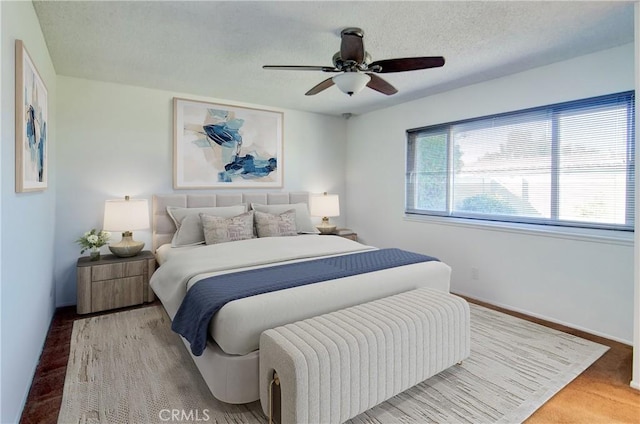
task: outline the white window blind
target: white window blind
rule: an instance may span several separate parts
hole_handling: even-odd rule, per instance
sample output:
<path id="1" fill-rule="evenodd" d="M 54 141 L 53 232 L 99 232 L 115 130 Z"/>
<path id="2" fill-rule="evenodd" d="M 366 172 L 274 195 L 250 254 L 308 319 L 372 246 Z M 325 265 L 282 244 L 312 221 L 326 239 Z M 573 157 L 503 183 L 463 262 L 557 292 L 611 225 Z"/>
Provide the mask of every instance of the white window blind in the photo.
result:
<path id="1" fill-rule="evenodd" d="M 487 117 L 423 128 L 408 131 L 406 187 L 406 212 L 503 221 L 632 230 L 634 209 L 634 92 L 622 93 Z"/>

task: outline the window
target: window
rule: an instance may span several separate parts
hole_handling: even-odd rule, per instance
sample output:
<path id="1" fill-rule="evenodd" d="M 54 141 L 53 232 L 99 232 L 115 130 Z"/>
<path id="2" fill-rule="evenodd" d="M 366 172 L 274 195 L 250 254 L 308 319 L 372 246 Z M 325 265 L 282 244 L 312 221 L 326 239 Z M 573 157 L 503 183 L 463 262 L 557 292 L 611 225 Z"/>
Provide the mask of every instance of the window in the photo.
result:
<path id="1" fill-rule="evenodd" d="M 531 223 L 625 230 L 633 230 L 634 221 L 634 91 L 616 94 L 411 130 L 407 132 L 406 213 L 435 215 L 509 222 Z"/>

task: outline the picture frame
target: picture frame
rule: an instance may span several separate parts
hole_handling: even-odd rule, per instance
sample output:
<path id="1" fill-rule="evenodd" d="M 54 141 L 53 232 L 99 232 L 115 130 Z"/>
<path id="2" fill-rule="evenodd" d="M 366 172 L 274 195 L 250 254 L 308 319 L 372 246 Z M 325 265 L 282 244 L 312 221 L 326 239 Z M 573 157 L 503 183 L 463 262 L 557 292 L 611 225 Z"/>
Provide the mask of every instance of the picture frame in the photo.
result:
<path id="1" fill-rule="evenodd" d="M 48 181 L 48 91 L 22 40 L 16 40 L 15 45 L 15 155 L 15 191 L 19 193 L 24 192 L 47 190 Z"/>
<path id="2" fill-rule="evenodd" d="M 283 116 L 282 112 L 177 98 L 173 98 L 174 122 L 174 150 L 173 175 L 174 189 L 208 189 L 229 188 L 233 189 L 256 188 L 277 188 L 283 185 Z"/>

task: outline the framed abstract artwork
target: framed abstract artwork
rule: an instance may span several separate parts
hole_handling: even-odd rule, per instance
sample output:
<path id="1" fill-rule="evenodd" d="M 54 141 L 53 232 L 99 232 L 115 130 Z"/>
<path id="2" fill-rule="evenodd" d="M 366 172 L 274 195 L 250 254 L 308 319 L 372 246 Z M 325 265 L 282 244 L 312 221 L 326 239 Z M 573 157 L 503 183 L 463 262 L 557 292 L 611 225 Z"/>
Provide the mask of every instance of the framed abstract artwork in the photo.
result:
<path id="1" fill-rule="evenodd" d="M 24 45 L 21 40 L 16 40 L 15 49 L 16 62 L 15 67 L 15 110 L 16 114 L 15 133 L 15 157 L 16 161 L 15 168 L 16 179 L 15 186 L 16 192 L 23 192 L 45 190 L 47 186 L 48 126 L 48 95 L 46 87 Z"/>
<path id="2" fill-rule="evenodd" d="M 174 114 L 174 171 L 173 180 L 175 189 L 250 188 L 265 188 L 282 187 L 283 181 L 282 154 L 283 150 L 283 113 L 279 112 L 174 98 L 173 102 Z"/>

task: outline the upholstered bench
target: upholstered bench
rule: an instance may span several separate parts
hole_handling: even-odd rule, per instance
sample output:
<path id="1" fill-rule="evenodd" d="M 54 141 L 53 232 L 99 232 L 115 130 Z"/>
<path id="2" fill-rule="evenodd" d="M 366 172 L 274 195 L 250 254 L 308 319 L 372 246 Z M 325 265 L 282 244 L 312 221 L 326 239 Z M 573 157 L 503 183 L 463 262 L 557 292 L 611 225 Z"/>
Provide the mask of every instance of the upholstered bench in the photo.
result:
<path id="1" fill-rule="evenodd" d="M 421 288 L 272 329 L 263 332 L 260 339 L 260 398 L 263 410 L 268 417 L 272 412 L 273 402 L 271 392 L 275 385 L 279 385 L 275 400 L 282 424 L 295 423 L 341 423 L 361 413 L 465 359 L 470 353 L 469 306 L 464 299 L 438 290 Z"/>

